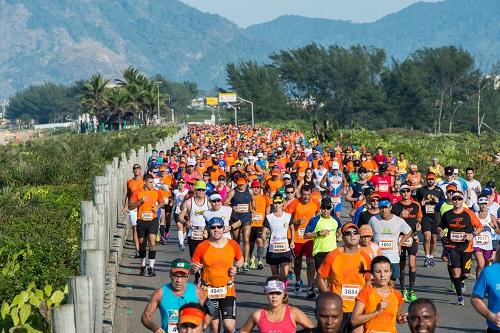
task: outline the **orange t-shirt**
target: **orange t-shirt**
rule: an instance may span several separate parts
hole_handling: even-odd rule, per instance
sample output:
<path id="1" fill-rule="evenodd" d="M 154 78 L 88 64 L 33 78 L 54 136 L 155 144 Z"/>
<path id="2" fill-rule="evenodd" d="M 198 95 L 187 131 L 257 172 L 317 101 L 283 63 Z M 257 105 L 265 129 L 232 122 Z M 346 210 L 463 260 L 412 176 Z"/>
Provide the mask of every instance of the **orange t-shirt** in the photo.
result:
<path id="1" fill-rule="evenodd" d="M 392 293 L 385 299 L 390 303 L 385 310 L 377 316 L 364 324 L 364 332 L 386 332 L 395 333 L 397 332 L 396 321 L 400 305 L 404 304 L 402 296 L 399 291 L 392 289 Z M 364 313 L 368 313 L 375 312 L 378 305 L 383 299 L 374 288 L 372 285 L 368 285 L 360 291 L 356 299 L 365 305 Z"/>
<path id="2" fill-rule="evenodd" d="M 172 186 L 172 185 L 174 182 L 173 174 L 166 174 L 168 175 L 163 176 L 160 181 L 162 184 L 167 185 L 170 187 L 171 190 Z"/>
<path id="3" fill-rule="evenodd" d="M 286 211 L 287 213 L 292 214 L 292 221 L 298 220 L 302 218 L 302 223 L 298 226 L 294 224 L 294 243 L 304 243 L 307 241 L 313 241 L 304 239 L 304 235 L 305 229 L 311 218 L 315 216 L 319 212 L 320 204 L 317 200 L 312 199 L 306 204 L 302 204 L 299 199 L 295 199 L 287 206 Z"/>
<path id="4" fill-rule="evenodd" d="M 283 187 L 284 185 L 283 181 L 280 179 L 272 180 L 272 178 L 268 178 L 270 179 L 266 180 L 266 187 L 270 194 L 271 193 L 275 193 L 277 192 L 279 188 Z"/>
<path id="5" fill-rule="evenodd" d="M 141 189 L 141 190 L 134 192 L 131 197 L 129 201 L 136 202 L 144 198 L 144 203 L 138 207 L 138 220 L 147 222 L 152 221 L 157 217 L 157 213 L 154 207 L 156 206 L 159 199 L 159 194 L 157 190 L 151 190 Z"/>
<path id="6" fill-rule="evenodd" d="M 309 162 L 306 160 L 297 160 L 294 165 L 294 169 L 295 167 L 297 170 L 297 181 L 299 181 L 303 179 L 304 178 L 306 169 L 309 168 Z"/>
<path id="7" fill-rule="evenodd" d="M 329 287 L 331 291 L 341 296 L 342 300 L 343 308 L 344 313 L 353 311 L 355 303 L 355 299 L 360 290 L 365 287 L 366 283 L 372 276 L 368 273 L 360 273 L 361 266 L 366 271 L 370 269 L 371 260 L 369 256 L 364 252 L 360 250 L 354 254 L 345 253 L 342 247 L 338 247 L 326 256 L 318 270 L 318 272 L 322 278 L 329 281 Z"/>
<path id="8" fill-rule="evenodd" d="M 266 214 L 267 206 L 268 208 L 271 204 L 271 199 L 264 195 L 261 194 L 254 196 L 254 201 L 253 201 L 255 206 L 253 211 L 252 214 L 252 221 L 251 226 L 254 227 L 262 227 Z"/>
<path id="9" fill-rule="evenodd" d="M 137 180 L 134 180 L 134 178 L 129 179 L 127 182 L 127 195 L 129 199 L 131 199 L 130 198 L 134 192 L 136 192 L 140 190 L 144 187 L 144 182 L 142 177 Z"/>
<path id="10" fill-rule="evenodd" d="M 192 262 L 197 263 L 201 263 L 203 266 L 201 277 L 202 281 L 208 283 L 209 286 L 214 287 L 222 287 L 226 286 L 231 278 L 229 274 L 229 269 L 233 266 L 233 262 L 238 260 L 242 257 L 242 253 L 239 244 L 233 240 L 227 239 L 227 244 L 221 248 L 216 248 L 207 240 L 200 243 L 195 250 L 192 258 Z M 235 286 L 233 280 L 233 284 L 227 288 L 227 296 L 235 296 Z"/>

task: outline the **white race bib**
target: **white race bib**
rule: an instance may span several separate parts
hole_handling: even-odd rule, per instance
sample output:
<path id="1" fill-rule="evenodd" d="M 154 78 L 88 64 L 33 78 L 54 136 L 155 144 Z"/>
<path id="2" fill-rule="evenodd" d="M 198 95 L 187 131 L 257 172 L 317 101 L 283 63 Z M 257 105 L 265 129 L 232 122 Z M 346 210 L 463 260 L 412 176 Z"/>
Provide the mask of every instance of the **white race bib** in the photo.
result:
<path id="1" fill-rule="evenodd" d="M 353 300 L 356 298 L 360 290 L 360 286 L 358 285 L 344 285 L 343 283 L 341 291 L 341 297 L 342 299 Z"/>
<path id="2" fill-rule="evenodd" d="M 208 298 L 211 299 L 221 299 L 226 297 L 227 291 L 227 286 L 222 286 L 224 287 L 208 287 L 207 291 L 208 293 Z"/>
<path id="3" fill-rule="evenodd" d="M 380 240 L 379 243 L 380 250 L 385 251 L 389 251 L 394 249 L 394 241 L 392 240 Z"/>
<path id="4" fill-rule="evenodd" d="M 489 242 L 489 235 L 485 234 L 481 234 L 474 237 L 474 245 L 487 245 Z"/>
<path id="5" fill-rule="evenodd" d="M 169 198 L 168 197 L 164 197 L 163 200 L 163 204 L 166 205 L 168 204 L 169 200 Z"/>
<path id="6" fill-rule="evenodd" d="M 454 242 L 463 242 L 465 241 L 466 233 L 464 232 L 458 232 L 452 231 L 450 234 L 450 240 Z"/>
<path id="7" fill-rule="evenodd" d="M 204 230 L 200 228 L 196 228 L 192 230 L 191 239 L 194 240 L 203 240 L 203 232 Z"/>
<path id="8" fill-rule="evenodd" d="M 408 238 L 404 243 L 402 243 L 403 248 L 404 247 L 411 247 L 413 244 L 413 237 Z M 401 243 L 401 239 L 402 240 L 404 236 L 399 236 L 399 240 Z"/>
<path id="9" fill-rule="evenodd" d="M 154 216 L 153 212 L 149 212 L 143 211 L 141 215 L 141 219 L 144 221 L 152 221 L 154 217 Z"/>
<path id="10" fill-rule="evenodd" d="M 252 221 L 255 222 L 259 222 L 263 220 L 263 215 L 261 214 L 254 214 L 256 213 L 252 214 Z"/>
<path id="11" fill-rule="evenodd" d="M 331 199 L 333 204 L 335 205 L 339 203 L 340 203 L 341 199 L 341 197 L 332 197 Z"/>
<path id="12" fill-rule="evenodd" d="M 276 242 L 272 244 L 272 252 L 275 253 L 280 253 L 285 252 L 288 250 L 288 246 L 287 242 Z"/>
<path id="13" fill-rule="evenodd" d="M 299 228 L 298 231 L 298 237 L 300 238 L 304 238 L 305 228 Z"/>
<path id="14" fill-rule="evenodd" d="M 389 190 L 389 185 L 387 184 L 379 184 L 379 191 L 382 192 L 388 192 Z"/>
<path id="15" fill-rule="evenodd" d="M 249 211 L 249 205 L 247 204 L 239 204 L 235 207 L 236 212 L 241 213 L 245 213 Z"/>
<path id="16" fill-rule="evenodd" d="M 434 214 L 435 210 L 435 206 L 433 205 L 429 205 L 429 204 L 425 206 L 425 212 L 428 214 Z"/>

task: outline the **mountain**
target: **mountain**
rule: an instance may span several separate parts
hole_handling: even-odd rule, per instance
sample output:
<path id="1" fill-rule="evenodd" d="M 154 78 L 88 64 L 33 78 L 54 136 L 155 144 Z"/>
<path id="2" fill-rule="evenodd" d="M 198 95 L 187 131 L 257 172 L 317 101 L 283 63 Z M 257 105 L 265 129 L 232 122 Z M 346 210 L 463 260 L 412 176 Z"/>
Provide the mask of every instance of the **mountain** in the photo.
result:
<path id="1" fill-rule="evenodd" d="M 500 0 L 450 0 L 434 3 L 418 3 L 372 23 L 358 24 L 345 21 L 307 18 L 296 16 L 282 16 L 272 21 L 242 29 L 221 16 L 201 12 L 177 0 L 60 0 L 56 1 L 34 0 L 0 0 L 0 100 L 29 85 L 49 81 L 66 84 L 79 79 L 85 79 L 98 71 L 110 79 L 119 77 L 120 71 L 130 65 L 137 66 L 149 74 L 161 73 L 171 80 L 192 80 L 204 88 L 225 84 L 225 65 L 229 62 L 251 59 L 267 62 L 267 55 L 282 48 L 293 48 L 314 42 L 325 45 L 336 43 L 347 47 L 357 43 L 385 48 L 389 56 L 404 58 L 411 52 L 424 46 L 433 47 L 452 44 L 459 45 L 472 52 L 482 65 L 500 60 Z"/>

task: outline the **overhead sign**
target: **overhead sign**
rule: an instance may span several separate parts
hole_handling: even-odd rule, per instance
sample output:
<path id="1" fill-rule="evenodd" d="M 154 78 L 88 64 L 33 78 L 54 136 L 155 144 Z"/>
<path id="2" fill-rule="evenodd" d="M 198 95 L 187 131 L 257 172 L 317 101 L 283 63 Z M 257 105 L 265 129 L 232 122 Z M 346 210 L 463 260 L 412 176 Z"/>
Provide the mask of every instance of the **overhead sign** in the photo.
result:
<path id="1" fill-rule="evenodd" d="M 219 93 L 219 101 L 222 103 L 233 103 L 237 101 L 237 97 L 236 93 L 232 92 L 228 93 Z"/>
<path id="2" fill-rule="evenodd" d="M 206 97 L 206 105 L 213 106 L 215 106 L 219 104 L 218 98 L 216 97 Z"/>

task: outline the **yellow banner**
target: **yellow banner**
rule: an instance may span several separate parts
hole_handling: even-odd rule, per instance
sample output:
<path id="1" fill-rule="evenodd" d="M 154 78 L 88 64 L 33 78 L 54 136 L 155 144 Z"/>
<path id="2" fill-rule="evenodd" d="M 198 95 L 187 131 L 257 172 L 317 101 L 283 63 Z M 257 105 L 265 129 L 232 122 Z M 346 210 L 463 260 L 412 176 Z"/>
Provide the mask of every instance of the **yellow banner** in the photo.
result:
<path id="1" fill-rule="evenodd" d="M 206 97 L 206 105 L 213 106 L 219 105 L 218 104 L 218 98 L 216 97 Z"/>

